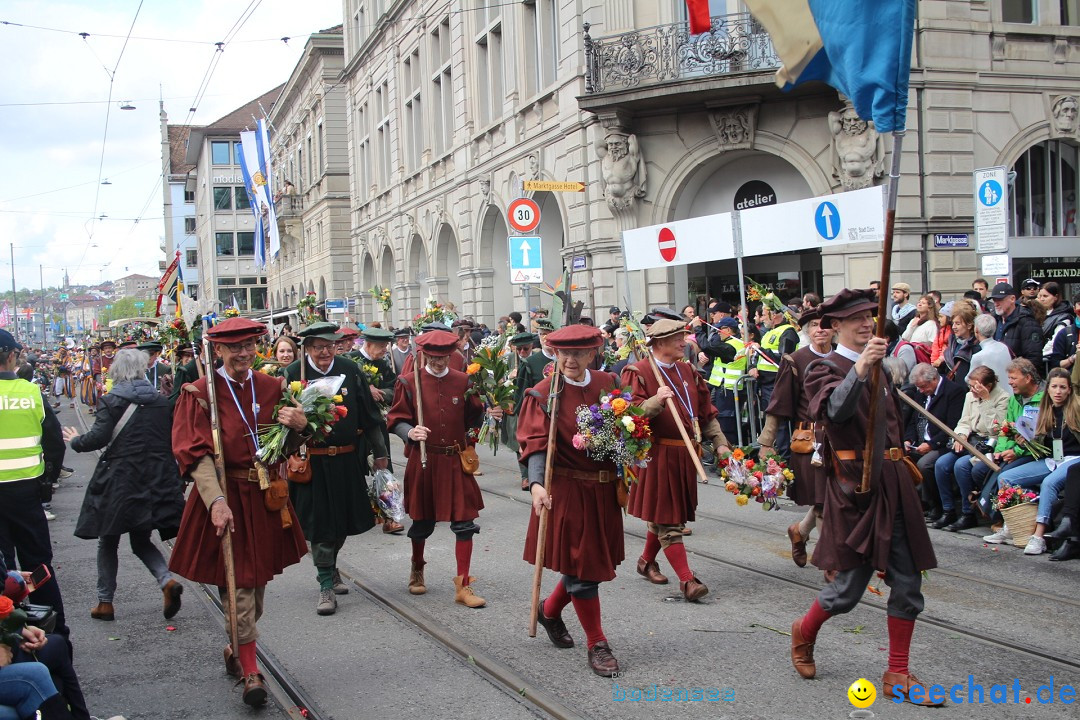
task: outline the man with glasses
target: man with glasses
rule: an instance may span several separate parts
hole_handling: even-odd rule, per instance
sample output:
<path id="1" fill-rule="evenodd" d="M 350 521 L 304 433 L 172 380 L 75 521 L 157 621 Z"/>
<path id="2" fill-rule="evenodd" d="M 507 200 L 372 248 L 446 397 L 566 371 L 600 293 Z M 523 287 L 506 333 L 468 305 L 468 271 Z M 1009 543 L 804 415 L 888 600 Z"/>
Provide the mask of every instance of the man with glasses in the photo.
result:
<path id="1" fill-rule="evenodd" d="M 243 702 L 254 707 L 265 704 L 267 692 L 256 662 L 256 624 L 262 613 L 265 584 L 307 553 L 304 538 L 297 518 L 289 505 L 292 525 L 285 527 L 280 514 L 267 512 L 254 460 L 259 449 L 258 428 L 277 422 L 300 434 L 308 424 L 301 408 L 283 407 L 274 413 L 285 386 L 284 380 L 250 370 L 256 354 L 256 339 L 266 334 L 265 326 L 240 317 L 227 319 L 206 332 L 223 364 L 209 378 L 214 384 L 221 435 L 227 493 L 219 483 L 214 462 L 214 441 L 211 429 L 206 377 L 184 385 L 175 409 L 172 433 L 173 451 L 181 475 L 194 482 L 196 490 L 189 495 L 170 561 L 170 570 L 190 580 L 218 586 L 223 602 L 227 604 L 225 561 L 220 538 L 226 532 L 231 533 L 237 592 L 238 647 L 225 646 L 226 671 L 243 680 Z"/>
<path id="2" fill-rule="evenodd" d="M 337 567 L 338 555 L 347 537 L 363 533 L 374 527 L 374 517 L 364 476 L 368 474 L 367 459 L 369 446 L 375 460 L 375 470 L 388 467 L 388 448 L 383 432 L 382 415 L 374 398 L 370 384 L 355 362 L 335 352 L 341 338 L 337 324 L 320 321 L 300 331 L 304 353 L 285 370 L 287 381 L 340 377 L 344 380 L 338 392 L 348 413 L 334 424 L 328 436 L 317 444 L 306 444 L 312 476 L 309 483 L 290 483 L 290 496 L 311 549 L 319 590 L 316 611 L 318 615 L 333 615 L 337 608 L 336 596 L 349 593 Z"/>

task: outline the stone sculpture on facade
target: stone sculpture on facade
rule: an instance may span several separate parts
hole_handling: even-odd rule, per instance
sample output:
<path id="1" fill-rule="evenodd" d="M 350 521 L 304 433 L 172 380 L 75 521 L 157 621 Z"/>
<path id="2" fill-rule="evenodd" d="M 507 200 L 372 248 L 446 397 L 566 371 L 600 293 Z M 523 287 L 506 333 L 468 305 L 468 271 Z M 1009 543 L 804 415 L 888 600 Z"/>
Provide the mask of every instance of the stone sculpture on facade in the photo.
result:
<path id="1" fill-rule="evenodd" d="M 717 108 L 709 112 L 709 118 L 717 137 L 721 150 L 749 149 L 753 147 L 755 125 L 757 110 L 756 106 L 747 105 L 745 106 Z"/>
<path id="2" fill-rule="evenodd" d="M 885 155 L 883 139 L 870 122 L 861 119 L 847 99 L 843 98 L 846 106 L 839 111 L 829 112 L 829 125 L 832 137 L 832 145 L 834 169 L 833 173 L 845 190 L 861 189 L 872 186 L 875 180 L 885 174 Z"/>
<path id="3" fill-rule="evenodd" d="M 1080 114 L 1080 99 L 1071 95 L 1053 97 L 1051 110 L 1053 131 L 1055 136 L 1076 136 L 1078 127 L 1078 114 Z"/>
<path id="4" fill-rule="evenodd" d="M 635 134 L 613 130 L 608 132 L 601 142 L 597 144 L 597 154 L 601 161 L 602 178 L 606 200 L 612 211 L 620 211 L 630 209 L 635 198 L 643 198 L 646 193 L 646 163 Z"/>

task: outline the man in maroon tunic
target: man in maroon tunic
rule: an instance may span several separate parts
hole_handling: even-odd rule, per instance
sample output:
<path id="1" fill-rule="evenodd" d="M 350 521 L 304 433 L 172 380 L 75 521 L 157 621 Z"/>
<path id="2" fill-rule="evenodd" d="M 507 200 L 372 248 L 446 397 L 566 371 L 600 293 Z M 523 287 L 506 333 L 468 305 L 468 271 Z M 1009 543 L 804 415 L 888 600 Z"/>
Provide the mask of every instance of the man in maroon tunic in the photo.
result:
<path id="1" fill-rule="evenodd" d="M 560 615 L 571 601 L 586 635 L 589 665 L 596 674 L 609 677 L 620 670 L 602 629 L 598 583 L 613 580 L 624 557 L 623 523 L 617 488 L 619 480 L 613 463 L 593 460 L 572 444 L 577 430 L 576 411 L 579 406 L 598 403 L 600 397 L 617 386 L 616 375 L 589 369 L 603 340 L 597 327 L 571 325 L 547 335 L 547 345 L 555 352 L 564 374 L 560 394 L 554 448 L 548 448 L 549 419 L 547 406 L 553 378 L 546 378 L 525 393 L 519 417 L 517 434 L 521 460 L 528 465 L 534 512 L 530 519 L 524 554 L 525 561 L 535 564 L 540 511 L 543 506 L 550 512 L 545 536 L 544 567 L 563 575 L 550 595 L 539 604 L 538 619 L 556 648 L 569 648 L 575 644 Z M 543 486 L 547 452 L 554 452 L 550 497 Z"/>
<path id="2" fill-rule="evenodd" d="M 235 655 L 230 644 L 225 650 L 226 670 L 244 681 L 243 701 L 250 706 L 264 705 L 267 693 L 256 663 L 257 622 L 262 613 L 265 583 L 306 554 L 305 540 L 290 503 L 291 527 L 283 528 L 282 513 L 267 510 L 254 463 L 258 427 L 277 422 L 299 432 L 306 428 L 306 418 L 302 409 L 285 407 L 275 415 L 274 408 L 282 396 L 285 380 L 250 371 L 256 352 L 256 339 L 266 333 L 265 326 L 243 318 L 231 318 L 206 331 L 223 363 L 213 375 L 223 447 L 227 492 L 223 491 L 216 476 L 206 377 L 184 386 L 177 401 L 172 430 L 173 450 L 181 475 L 194 482 L 196 491 L 189 494 L 169 565 L 172 571 L 191 580 L 218 586 L 223 603 L 227 605 L 225 564 L 220 537 L 228 529 L 232 538 L 237 590 L 238 647 Z"/>
<path id="3" fill-rule="evenodd" d="M 426 593 L 424 552 L 426 540 L 433 532 L 437 522 L 450 522 L 451 531 L 456 535 L 455 552 L 457 565 L 455 602 L 471 608 L 482 608 L 486 602 L 471 589 L 470 566 L 474 535 L 481 530 L 475 521 L 484 505 L 479 487 L 472 475 L 464 472 L 458 453 L 467 447 L 466 434 L 469 428 L 478 428 L 485 412 L 480 397 L 464 395 L 469 385 L 469 376 L 448 366 L 458 338 L 448 331 L 430 330 L 416 339 L 417 352 L 425 359 L 419 373 L 422 400 L 423 424 L 418 419 L 415 394 L 416 370 L 400 375 L 394 393 L 394 400 L 386 419 L 387 427 L 406 442 L 405 510 L 413 520 L 408 532 L 413 548 L 409 590 L 414 596 Z M 418 444 L 426 442 L 427 466 L 422 465 Z M 501 408 L 489 410 L 492 417 L 501 420 Z"/>
<path id="4" fill-rule="evenodd" d="M 656 559 L 661 548 L 680 580 L 680 588 L 686 600 L 695 602 L 708 594 L 708 589 L 690 570 L 683 542 L 682 525 L 695 519 L 698 480 L 697 471 L 666 401 L 671 399 L 697 451 L 703 436 L 711 440 L 718 455 L 729 452 L 728 442 L 717 420 L 718 413 L 711 400 L 709 387 L 692 366 L 681 360 L 685 357 L 687 328 L 684 322 L 664 318 L 656 321 L 646 333 L 653 358 L 665 384 L 659 384 L 648 357 L 628 366 L 622 372 L 622 384 L 630 388 L 635 404 L 639 405 L 650 419 L 653 441 L 650 463 L 638 473 L 638 481 L 631 486 L 628 513 L 648 522 L 646 545 L 637 565 L 637 572 L 655 584 L 666 584 L 669 579 L 660 573 Z"/>
<path id="5" fill-rule="evenodd" d="M 934 706 L 943 704 L 943 698 L 910 695 L 911 686 L 921 683 L 909 670 L 909 651 L 915 620 L 925 605 L 921 589 L 921 571 L 936 567 L 935 555 L 925 526 L 919 494 L 904 459 L 901 413 L 892 383 L 882 379 L 876 418 L 869 417 L 870 374 L 886 354 L 887 340 L 874 336 L 874 318 L 877 305 L 873 291 L 845 289 L 820 306 L 822 322 L 837 328 L 838 344 L 835 350 L 811 368 L 806 379 L 810 415 L 823 429 L 828 476 L 822 526 L 813 561 L 821 570 L 837 572 L 834 579 L 822 589 L 807 614 L 792 623 L 792 663 L 801 676 L 812 679 L 816 673 L 813 651 L 818 630 L 829 617 L 850 611 L 859 601 L 876 571 L 883 572 L 891 590 L 888 602 L 889 659 L 882 681 L 882 698 L 901 693 L 907 702 Z M 875 453 L 871 460 L 870 489 L 865 500 L 855 496 L 862 476 L 864 444 L 868 430 L 876 433 Z"/>
<path id="6" fill-rule="evenodd" d="M 808 367 L 817 360 L 831 354 L 834 331 L 831 327 L 823 327 L 818 307 L 803 313 L 799 320 L 801 328 L 810 338 L 811 344 L 782 357 L 773 392 L 767 411 L 766 423 L 758 437 L 761 457 L 776 453 L 774 442 L 781 423 L 796 423 L 795 431 L 809 431 L 813 436 L 815 445 L 819 442 L 820 430 L 809 415 L 810 399 L 803 387 Z M 826 485 L 825 467 L 813 463 L 813 447 L 808 453 L 802 445 L 793 443 L 790 461 L 795 481 L 788 488 L 788 496 L 799 506 L 810 506 L 803 519 L 789 526 L 787 532 L 792 548 L 792 559 L 801 568 L 807 564 L 806 543 L 822 512 Z"/>

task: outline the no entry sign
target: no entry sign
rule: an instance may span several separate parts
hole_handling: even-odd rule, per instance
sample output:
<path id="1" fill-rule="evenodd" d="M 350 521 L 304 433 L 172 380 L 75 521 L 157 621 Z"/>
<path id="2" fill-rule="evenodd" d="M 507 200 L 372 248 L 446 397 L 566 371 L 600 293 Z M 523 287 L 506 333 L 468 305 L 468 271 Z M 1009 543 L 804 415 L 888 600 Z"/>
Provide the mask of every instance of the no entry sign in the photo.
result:
<path id="1" fill-rule="evenodd" d="M 660 254 L 663 260 L 667 262 L 671 262 L 675 259 L 677 252 L 677 242 L 674 234 L 670 228 L 664 226 L 658 234 L 658 246 Z"/>
<path id="2" fill-rule="evenodd" d="M 511 202 L 507 211 L 508 224 L 516 231 L 520 233 L 529 233 L 536 229 L 540 222 L 540 209 L 536 202 L 527 198 L 520 198 Z"/>

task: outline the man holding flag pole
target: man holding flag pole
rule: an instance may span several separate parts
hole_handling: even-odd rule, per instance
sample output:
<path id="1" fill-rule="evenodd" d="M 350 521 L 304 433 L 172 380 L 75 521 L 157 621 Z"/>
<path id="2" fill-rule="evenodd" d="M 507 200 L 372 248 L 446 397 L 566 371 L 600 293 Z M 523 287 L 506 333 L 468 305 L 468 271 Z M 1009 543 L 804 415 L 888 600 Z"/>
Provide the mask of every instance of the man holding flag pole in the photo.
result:
<path id="1" fill-rule="evenodd" d="M 814 644 L 818 630 L 832 615 L 849 611 L 858 601 L 875 569 L 892 588 L 888 612 L 889 649 L 888 668 L 882 679 L 882 694 L 925 706 L 944 703 L 910 695 L 912 686 L 921 684 L 909 670 L 909 651 L 915 620 L 923 608 L 920 572 L 936 566 L 913 483 L 900 463 L 903 453 L 887 441 L 895 439 L 896 402 L 886 388 L 883 403 L 879 363 L 884 354 L 884 322 L 873 323 L 870 313 L 885 317 L 886 296 L 847 288 L 822 306 L 823 322 L 839 323 L 841 345 L 807 375 L 807 393 L 814 394 L 810 409 L 825 426 L 827 442 L 843 446 L 834 450 L 824 510 L 824 527 L 814 555 L 815 565 L 837 572 L 804 617 L 793 622 L 791 656 L 794 667 L 803 678 L 815 678 Z M 894 139 L 887 204 L 880 287 L 889 287 L 902 142 L 905 131 L 916 0 L 745 0 L 750 11 L 766 29 L 783 64 L 777 74 L 777 84 L 785 90 L 807 81 L 823 81 L 847 96 L 861 119 L 874 122 L 877 132 L 892 132 Z"/>

